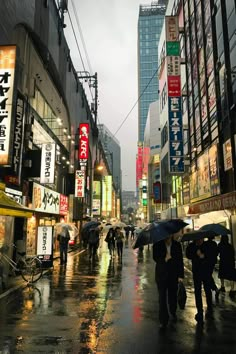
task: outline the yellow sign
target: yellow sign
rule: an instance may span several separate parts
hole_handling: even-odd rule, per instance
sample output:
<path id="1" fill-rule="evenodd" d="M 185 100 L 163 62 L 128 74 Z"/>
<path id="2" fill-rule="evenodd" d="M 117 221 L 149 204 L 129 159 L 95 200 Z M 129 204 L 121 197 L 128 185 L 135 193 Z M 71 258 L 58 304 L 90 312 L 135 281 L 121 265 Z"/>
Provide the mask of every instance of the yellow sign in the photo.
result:
<path id="1" fill-rule="evenodd" d="M 16 64 L 16 46 L 0 46 L 0 88 L 1 92 L 0 105 L 0 130 L 5 133 L 1 135 L 0 152 L 0 165 L 10 165 L 10 149 L 12 117 L 13 96 L 14 90 L 15 62 Z"/>

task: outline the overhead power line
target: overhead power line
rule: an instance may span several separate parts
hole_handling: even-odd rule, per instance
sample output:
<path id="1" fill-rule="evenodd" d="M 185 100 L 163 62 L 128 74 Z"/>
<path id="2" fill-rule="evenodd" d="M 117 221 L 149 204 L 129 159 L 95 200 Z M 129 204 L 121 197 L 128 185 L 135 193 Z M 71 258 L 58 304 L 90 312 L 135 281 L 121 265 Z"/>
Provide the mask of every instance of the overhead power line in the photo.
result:
<path id="1" fill-rule="evenodd" d="M 143 95 L 147 89 L 153 79 L 157 73 L 158 72 L 158 68 L 157 68 L 153 75 L 143 90 L 134 104 L 122 122 L 116 131 L 113 135 L 114 138 L 116 135 L 122 127 L 132 112 L 136 106 L 140 99 Z"/>
<path id="2" fill-rule="evenodd" d="M 71 0 L 72 5 L 76 21 L 78 29 L 79 29 L 80 36 L 84 50 L 87 62 L 89 68 L 89 72 L 91 73 L 93 72 L 90 61 L 86 46 L 83 35 L 79 20 L 78 14 L 73 0 Z"/>

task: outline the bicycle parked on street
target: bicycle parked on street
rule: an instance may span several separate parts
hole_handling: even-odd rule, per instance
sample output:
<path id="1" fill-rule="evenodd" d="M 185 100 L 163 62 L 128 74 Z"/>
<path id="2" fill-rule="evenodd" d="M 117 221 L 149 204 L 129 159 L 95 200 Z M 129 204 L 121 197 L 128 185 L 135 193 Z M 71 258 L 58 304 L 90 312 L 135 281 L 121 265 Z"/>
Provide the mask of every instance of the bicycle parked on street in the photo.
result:
<path id="1" fill-rule="evenodd" d="M 9 265 L 14 275 L 20 274 L 23 279 L 29 284 L 31 284 L 37 282 L 41 277 L 43 273 L 42 263 L 37 256 L 26 256 L 26 252 L 18 252 L 17 250 L 17 254 L 19 257 L 18 261 L 16 262 L 7 255 L 7 253 L 9 249 L 9 245 L 3 245 L 0 249 L 0 263 L 4 264 L 5 263 Z M 15 243 L 11 245 L 16 248 Z"/>

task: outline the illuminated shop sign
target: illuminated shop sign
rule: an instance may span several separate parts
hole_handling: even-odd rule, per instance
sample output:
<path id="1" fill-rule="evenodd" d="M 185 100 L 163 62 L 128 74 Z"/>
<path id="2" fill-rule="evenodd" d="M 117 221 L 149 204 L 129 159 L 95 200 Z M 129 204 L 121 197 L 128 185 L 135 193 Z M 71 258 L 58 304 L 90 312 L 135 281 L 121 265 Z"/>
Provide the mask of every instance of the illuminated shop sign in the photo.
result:
<path id="1" fill-rule="evenodd" d="M 60 204 L 60 193 L 54 191 L 44 187 L 36 183 L 33 183 L 32 209 L 36 211 L 47 213 L 58 214 L 59 216 Z"/>
<path id="2" fill-rule="evenodd" d="M 166 46 L 167 80 L 168 106 L 168 117 L 169 139 L 169 172 L 174 174 L 183 173 L 184 171 L 184 159 L 183 136 L 182 102 L 181 83 L 180 57 L 179 42 L 179 37 L 178 16 L 166 16 L 165 20 L 166 36 Z"/>
<path id="3" fill-rule="evenodd" d="M 14 129 L 13 146 L 13 158 L 12 165 L 14 174 L 18 177 L 18 184 L 20 184 L 21 178 L 22 158 L 23 146 L 24 130 L 25 108 L 23 96 L 22 96 L 18 93 L 17 97 L 16 108 L 15 125 Z"/>
<path id="4" fill-rule="evenodd" d="M 67 215 L 68 211 L 68 197 L 62 194 L 60 194 L 60 205 L 59 214 L 62 215 Z"/>
<path id="5" fill-rule="evenodd" d="M 13 104 L 14 82 L 15 73 L 16 55 L 16 46 L 0 46 L 0 165 L 4 165 L 11 166 L 12 151 L 10 151 L 12 143 L 13 138 L 11 133 L 12 125 L 12 108 Z"/>
<path id="6" fill-rule="evenodd" d="M 112 176 L 105 176 L 103 177 L 102 186 L 102 210 L 108 212 L 112 211 Z"/>
<path id="7" fill-rule="evenodd" d="M 85 181 L 85 171 L 81 170 L 76 170 L 75 173 L 75 197 L 80 197 L 80 198 L 84 197 Z"/>
<path id="8" fill-rule="evenodd" d="M 53 230 L 51 226 L 40 226 L 38 227 L 37 246 L 37 255 L 41 255 L 39 256 L 46 255 L 51 255 L 52 253 L 52 238 Z"/>
<path id="9" fill-rule="evenodd" d="M 78 155 L 79 160 L 87 160 L 89 156 L 89 124 L 87 123 L 81 123 L 79 127 L 79 157 Z"/>
<path id="10" fill-rule="evenodd" d="M 40 183 L 45 184 L 45 183 L 52 184 L 54 183 L 55 169 L 55 159 L 56 149 L 56 145 L 51 143 L 47 143 L 42 145 L 41 165 Z"/>

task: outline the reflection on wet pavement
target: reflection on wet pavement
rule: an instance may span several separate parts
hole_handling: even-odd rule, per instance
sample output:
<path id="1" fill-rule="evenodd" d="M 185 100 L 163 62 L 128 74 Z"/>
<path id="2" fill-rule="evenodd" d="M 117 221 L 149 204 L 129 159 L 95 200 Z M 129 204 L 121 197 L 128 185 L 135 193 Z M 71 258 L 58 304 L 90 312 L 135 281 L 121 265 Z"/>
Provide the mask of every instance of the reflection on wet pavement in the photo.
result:
<path id="1" fill-rule="evenodd" d="M 154 279 L 154 266 L 151 249 L 145 248 L 143 253 L 132 249 L 130 244 L 124 247 L 123 262 L 119 261 L 117 257 L 111 258 L 108 252 L 106 243 L 101 243 L 97 257 L 93 260 L 89 260 L 87 252 L 80 254 L 69 254 L 68 266 L 59 266 L 56 261 L 52 274 L 45 275 L 34 287 L 26 287 L 17 291 L 0 302 L 1 319 L 0 324 L 0 353 L 101 353 L 116 354 L 189 353 L 204 353 L 214 346 L 219 354 L 223 346 L 219 342 L 219 338 L 226 340 L 231 344 L 232 354 L 236 344 L 233 334 L 235 303 L 220 298 L 213 323 L 206 322 L 204 327 L 198 328 L 193 320 L 195 311 L 191 272 L 187 271 L 187 289 L 188 295 L 187 306 L 184 311 L 179 311 L 177 324 L 170 324 L 167 333 L 160 334 L 158 330 L 158 302 L 157 291 Z"/>

